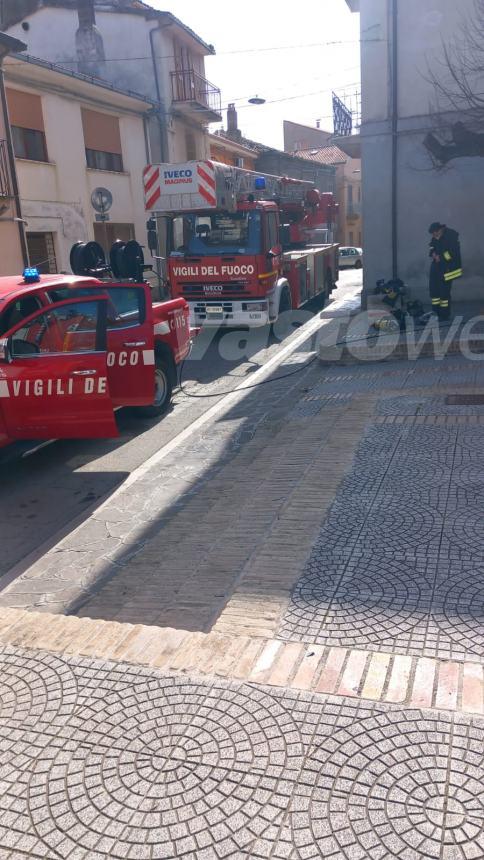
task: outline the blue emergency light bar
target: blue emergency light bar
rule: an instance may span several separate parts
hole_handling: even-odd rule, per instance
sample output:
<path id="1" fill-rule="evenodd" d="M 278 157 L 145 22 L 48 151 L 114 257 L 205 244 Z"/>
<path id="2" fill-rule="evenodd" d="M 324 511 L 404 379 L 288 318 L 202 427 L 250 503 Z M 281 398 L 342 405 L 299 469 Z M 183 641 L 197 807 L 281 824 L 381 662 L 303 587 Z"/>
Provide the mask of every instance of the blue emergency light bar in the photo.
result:
<path id="1" fill-rule="evenodd" d="M 40 281 L 40 275 L 37 268 L 32 267 L 24 268 L 23 275 L 23 279 L 25 283 L 34 283 Z"/>
<path id="2" fill-rule="evenodd" d="M 255 178 L 255 189 L 258 190 L 264 190 L 266 187 L 266 181 L 265 177 L 261 176 L 259 176 Z"/>

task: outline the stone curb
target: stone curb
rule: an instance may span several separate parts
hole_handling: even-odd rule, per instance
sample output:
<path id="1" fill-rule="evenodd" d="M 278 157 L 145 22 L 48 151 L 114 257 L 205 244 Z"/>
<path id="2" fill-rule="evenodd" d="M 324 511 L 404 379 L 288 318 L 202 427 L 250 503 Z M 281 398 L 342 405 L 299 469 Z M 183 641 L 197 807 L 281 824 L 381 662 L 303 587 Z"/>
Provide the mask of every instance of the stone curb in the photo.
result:
<path id="1" fill-rule="evenodd" d="M 161 669 L 165 671 L 215 677 L 323 694 L 399 704 L 405 707 L 445 710 L 484 715 L 484 666 L 471 660 L 463 662 L 333 647 L 283 640 L 186 632 L 182 630 L 135 625 L 3 608 L 0 612 L 0 644 L 49 651 L 62 655 L 73 655 L 118 661 Z"/>

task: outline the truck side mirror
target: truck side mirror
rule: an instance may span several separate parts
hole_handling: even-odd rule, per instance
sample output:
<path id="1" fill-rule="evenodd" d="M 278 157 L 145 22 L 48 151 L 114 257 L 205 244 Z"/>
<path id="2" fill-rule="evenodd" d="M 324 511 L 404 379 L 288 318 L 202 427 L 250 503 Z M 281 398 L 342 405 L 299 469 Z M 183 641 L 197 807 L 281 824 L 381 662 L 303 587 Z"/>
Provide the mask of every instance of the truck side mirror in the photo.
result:
<path id="1" fill-rule="evenodd" d="M 9 340 L 8 338 L 0 338 L 0 362 L 7 363 L 11 362 L 12 358 Z"/>

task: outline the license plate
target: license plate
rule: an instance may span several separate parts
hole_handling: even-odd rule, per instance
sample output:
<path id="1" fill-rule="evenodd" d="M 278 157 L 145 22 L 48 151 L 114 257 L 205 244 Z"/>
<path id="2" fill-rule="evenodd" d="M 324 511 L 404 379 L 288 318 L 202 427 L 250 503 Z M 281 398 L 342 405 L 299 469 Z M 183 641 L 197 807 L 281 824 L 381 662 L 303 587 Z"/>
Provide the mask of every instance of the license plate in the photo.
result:
<path id="1" fill-rule="evenodd" d="M 218 315 L 223 314 L 223 308 L 222 306 L 218 306 L 212 305 L 214 306 L 206 306 L 206 313 L 209 314 L 216 314 Z"/>

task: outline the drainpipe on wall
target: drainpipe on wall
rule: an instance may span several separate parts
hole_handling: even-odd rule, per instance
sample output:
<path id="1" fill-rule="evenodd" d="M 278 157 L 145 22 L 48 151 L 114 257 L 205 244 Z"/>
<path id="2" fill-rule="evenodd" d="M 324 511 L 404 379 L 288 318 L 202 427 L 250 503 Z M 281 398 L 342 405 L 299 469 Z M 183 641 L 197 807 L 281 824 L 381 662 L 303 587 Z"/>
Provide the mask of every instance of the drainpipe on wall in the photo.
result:
<path id="1" fill-rule="evenodd" d="M 158 111 L 160 136 L 161 156 L 162 161 L 168 161 L 168 143 L 164 104 L 161 97 L 161 93 L 158 75 L 158 71 L 154 46 L 153 37 L 154 33 L 159 32 L 159 25 L 149 31 L 149 35 L 152 61 L 157 100 L 159 106 Z"/>
<path id="2" fill-rule="evenodd" d="M 392 0 L 392 193 L 391 213 L 392 233 L 392 275 L 393 279 L 398 278 L 398 156 L 398 113 L 399 109 L 398 98 L 398 0 Z"/>

